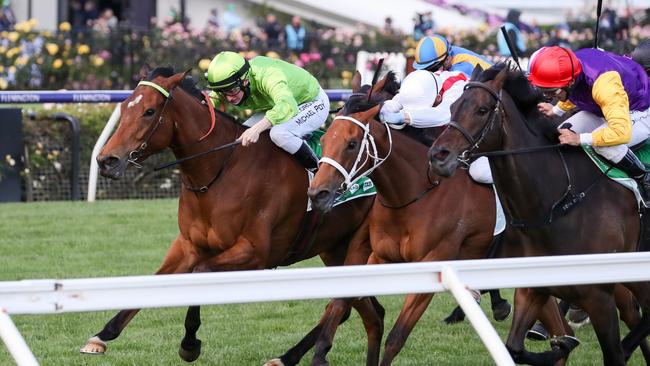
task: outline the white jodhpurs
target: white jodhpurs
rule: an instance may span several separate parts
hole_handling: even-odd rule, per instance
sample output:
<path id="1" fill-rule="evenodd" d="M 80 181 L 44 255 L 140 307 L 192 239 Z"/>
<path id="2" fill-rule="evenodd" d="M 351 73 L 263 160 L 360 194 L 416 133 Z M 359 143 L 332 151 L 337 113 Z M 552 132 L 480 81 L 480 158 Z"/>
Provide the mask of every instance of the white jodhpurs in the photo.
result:
<path id="1" fill-rule="evenodd" d="M 328 117 L 330 104 L 329 99 L 325 91 L 321 89 L 320 92 L 314 100 L 298 105 L 298 113 L 293 117 L 287 121 L 272 127 L 270 131 L 270 138 L 275 144 L 291 154 L 296 153 L 302 144 L 303 138 L 322 126 Z M 246 126 L 252 126 L 264 117 L 264 113 L 257 113 L 250 117 L 244 124 Z"/>
<path id="2" fill-rule="evenodd" d="M 650 137 L 650 109 L 645 111 L 632 111 L 630 115 L 632 123 L 632 135 L 631 139 L 628 143 L 614 146 L 601 147 L 594 146 L 594 150 L 599 154 L 611 162 L 616 163 L 620 162 L 628 150 L 628 147 L 636 145 L 644 141 Z M 607 123 L 605 119 L 586 111 L 580 111 L 563 122 L 559 127 L 566 123 L 571 123 L 571 130 L 578 134 L 583 133 L 589 133 L 599 129 L 607 127 Z"/>
<path id="3" fill-rule="evenodd" d="M 477 182 L 487 184 L 493 184 L 493 180 L 489 164 L 488 158 L 484 156 L 480 157 L 470 164 L 469 169 L 469 173 L 472 178 Z"/>

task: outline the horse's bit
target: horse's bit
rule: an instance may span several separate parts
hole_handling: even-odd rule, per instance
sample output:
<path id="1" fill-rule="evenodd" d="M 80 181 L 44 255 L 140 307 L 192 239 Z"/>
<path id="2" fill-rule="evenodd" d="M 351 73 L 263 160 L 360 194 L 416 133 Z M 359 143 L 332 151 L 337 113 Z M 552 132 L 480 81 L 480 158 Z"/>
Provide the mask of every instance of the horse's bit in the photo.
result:
<path id="1" fill-rule="evenodd" d="M 477 149 L 482 141 L 484 140 L 488 133 L 493 127 L 498 116 L 501 105 L 501 101 L 502 89 L 497 93 L 492 88 L 485 84 L 480 82 L 468 82 L 464 88 L 466 90 L 472 88 L 480 88 L 486 91 L 496 100 L 496 104 L 494 108 L 491 112 L 488 121 L 478 133 L 478 138 L 473 136 L 468 130 L 456 122 L 451 120 L 447 126 L 457 129 L 471 145 L 459 155 L 458 160 L 463 164 L 468 165 L 473 151 Z"/>

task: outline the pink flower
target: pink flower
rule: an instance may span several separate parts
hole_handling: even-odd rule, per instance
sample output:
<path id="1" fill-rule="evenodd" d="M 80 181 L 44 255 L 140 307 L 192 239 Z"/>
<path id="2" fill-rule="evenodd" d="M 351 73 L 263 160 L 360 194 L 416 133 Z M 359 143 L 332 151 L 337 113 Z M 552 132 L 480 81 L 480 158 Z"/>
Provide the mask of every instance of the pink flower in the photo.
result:
<path id="1" fill-rule="evenodd" d="M 299 59 L 298 59 L 293 63 L 297 66 L 300 67 L 304 67 L 304 62 Z"/>
<path id="2" fill-rule="evenodd" d="M 321 54 L 317 52 L 313 52 L 309 54 L 309 59 L 312 61 L 320 61 L 321 59 Z"/>
<path id="3" fill-rule="evenodd" d="M 331 58 L 327 58 L 326 61 L 326 67 L 331 70 L 332 69 L 334 68 L 335 64 L 333 59 Z"/>
<path id="4" fill-rule="evenodd" d="M 301 60 L 303 64 L 309 63 L 310 62 L 310 58 L 309 54 L 305 53 L 301 53 L 300 56 L 300 60 Z"/>

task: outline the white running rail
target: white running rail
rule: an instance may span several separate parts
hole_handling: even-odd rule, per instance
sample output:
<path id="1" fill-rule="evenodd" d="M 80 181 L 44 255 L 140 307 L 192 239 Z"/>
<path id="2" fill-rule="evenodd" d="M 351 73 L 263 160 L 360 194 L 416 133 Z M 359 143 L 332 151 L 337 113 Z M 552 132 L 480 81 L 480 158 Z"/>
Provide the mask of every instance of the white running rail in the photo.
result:
<path id="1" fill-rule="evenodd" d="M 576 284 L 631 282 L 650 280 L 650 252 L 497 259 L 358 266 L 327 268 L 287 269 L 218 273 L 53 280 L 31 280 L 0 282 L 0 308 L 11 314 L 40 314 L 136 308 L 166 307 L 343 297 L 439 292 L 451 290 L 498 365 L 509 365 L 513 364 L 502 342 L 477 304 L 468 297 L 467 288 L 480 289 L 553 286 Z M 29 352 L 29 348 L 3 333 L 2 337 L 13 355 Z M 16 360 L 20 366 L 35 364 L 26 356 Z M 7 315 L 3 323 L 12 322 Z"/>

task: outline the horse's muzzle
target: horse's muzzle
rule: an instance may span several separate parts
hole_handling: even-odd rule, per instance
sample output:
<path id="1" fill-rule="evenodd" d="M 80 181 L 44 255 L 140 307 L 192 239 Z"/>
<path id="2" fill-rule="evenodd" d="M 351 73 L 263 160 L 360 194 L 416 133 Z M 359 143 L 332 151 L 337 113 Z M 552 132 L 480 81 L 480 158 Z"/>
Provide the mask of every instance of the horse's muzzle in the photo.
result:
<path id="1" fill-rule="evenodd" d="M 458 163 L 457 154 L 450 151 L 450 150 L 440 147 L 434 147 L 436 146 L 430 148 L 428 152 L 429 164 L 429 168 L 431 173 L 445 177 L 451 176 L 457 167 Z"/>
<path id="2" fill-rule="evenodd" d="M 311 201 L 313 208 L 323 213 L 327 212 L 332 209 L 334 203 L 335 197 L 335 192 L 329 189 L 325 188 L 308 188 L 308 195 Z"/>
<path id="3" fill-rule="evenodd" d="M 115 156 L 109 155 L 103 156 L 101 155 L 97 157 L 97 162 L 100 169 L 100 174 L 105 177 L 117 180 L 122 177 L 126 168 L 128 164 L 128 159 L 124 158 L 120 158 Z"/>

